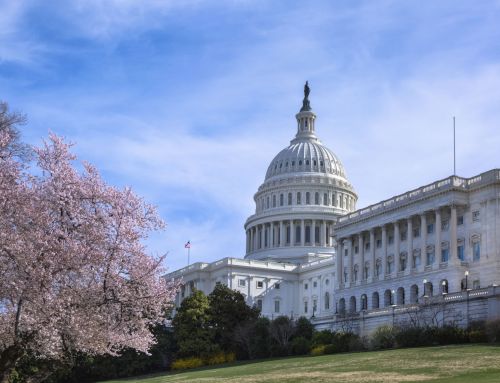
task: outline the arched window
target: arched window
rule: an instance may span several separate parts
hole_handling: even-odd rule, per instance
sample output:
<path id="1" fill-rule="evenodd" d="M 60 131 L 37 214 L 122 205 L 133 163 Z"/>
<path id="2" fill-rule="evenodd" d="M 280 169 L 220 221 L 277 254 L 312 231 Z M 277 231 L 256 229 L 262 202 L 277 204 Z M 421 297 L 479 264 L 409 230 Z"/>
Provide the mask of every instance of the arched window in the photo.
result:
<path id="1" fill-rule="evenodd" d="M 345 299 L 343 298 L 342 297 L 339 301 L 338 306 L 338 313 L 342 315 L 346 314 L 345 313 L 346 307 L 345 303 Z"/>
<path id="2" fill-rule="evenodd" d="M 292 205 L 292 193 L 288 193 L 288 205 Z"/>
<path id="3" fill-rule="evenodd" d="M 367 296 L 368 295 L 365 294 L 361 295 L 361 310 L 366 310 L 368 309 L 368 305 Z"/>
<path id="4" fill-rule="evenodd" d="M 268 196 L 266 199 L 266 208 L 268 209 L 270 205 L 270 200 Z"/>
<path id="5" fill-rule="evenodd" d="M 280 206 L 283 206 L 284 204 L 284 195 L 282 194 L 280 194 Z"/>
<path id="6" fill-rule="evenodd" d="M 355 296 L 351 296 L 350 298 L 349 305 L 349 312 L 351 313 L 355 313 L 356 311 L 356 300 Z"/>
<path id="7" fill-rule="evenodd" d="M 301 243 L 301 228 L 300 226 L 296 226 L 295 229 L 295 243 Z"/>
<path id="8" fill-rule="evenodd" d="M 276 207 L 276 195 L 273 195 L 273 208 Z"/>
<path id="9" fill-rule="evenodd" d="M 300 205 L 301 203 L 301 194 L 302 193 L 298 192 L 297 191 L 296 200 L 297 205 Z"/>
<path id="10" fill-rule="evenodd" d="M 379 293 L 377 292 L 373 292 L 372 297 L 372 309 L 378 309 L 379 307 Z"/>
<path id="11" fill-rule="evenodd" d="M 448 281 L 445 279 L 443 279 L 440 283 L 440 287 L 442 295 L 443 294 L 447 294 L 448 292 Z"/>
<path id="12" fill-rule="evenodd" d="M 319 198 L 319 194 L 317 191 L 315 194 L 315 204 L 318 205 L 320 204 Z"/>
<path id="13" fill-rule="evenodd" d="M 429 297 L 433 295 L 433 287 L 432 282 L 426 282 L 428 281 L 424 282 L 424 296 L 425 296 Z"/>
<path id="14" fill-rule="evenodd" d="M 308 206 L 310 203 L 310 193 L 308 192 L 306 192 L 306 202 L 305 202 Z"/>
<path id="15" fill-rule="evenodd" d="M 324 306 L 325 310 L 329 310 L 330 308 L 330 296 L 329 292 L 326 292 L 324 298 Z"/>
<path id="16" fill-rule="evenodd" d="M 410 291 L 410 303 L 414 304 L 417 303 L 418 303 L 418 286 L 415 284 L 411 286 Z"/>
<path id="17" fill-rule="evenodd" d="M 393 295 L 391 290 L 390 289 L 386 289 L 384 293 L 384 305 L 385 307 L 389 307 L 389 306 L 393 305 Z"/>
<path id="18" fill-rule="evenodd" d="M 327 206 L 328 204 L 328 194 L 326 193 L 324 193 L 323 198 L 323 205 Z"/>
<path id="19" fill-rule="evenodd" d="M 332 193 L 332 197 L 331 202 L 332 206 L 337 206 L 337 201 L 336 194 L 334 193 Z"/>
<path id="20" fill-rule="evenodd" d="M 307 225 L 305 227 L 305 242 L 307 243 L 311 243 L 311 226 Z"/>
<path id="21" fill-rule="evenodd" d="M 399 287 L 397 291 L 397 304 L 400 305 L 404 305 L 405 303 L 405 291 L 403 287 Z"/>

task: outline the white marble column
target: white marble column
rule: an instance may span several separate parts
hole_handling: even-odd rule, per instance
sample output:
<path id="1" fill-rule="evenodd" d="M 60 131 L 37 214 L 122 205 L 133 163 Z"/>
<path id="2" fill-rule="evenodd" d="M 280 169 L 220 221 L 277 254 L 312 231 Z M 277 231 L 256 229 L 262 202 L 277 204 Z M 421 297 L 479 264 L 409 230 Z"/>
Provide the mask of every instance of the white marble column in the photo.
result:
<path id="1" fill-rule="evenodd" d="M 315 229 L 316 221 L 314 220 L 311 221 L 310 230 L 310 238 L 311 244 L 312 246 L 316 246 L 316 236 Z"/>
<path id="2" fill-rule="evenodd" d="M 270 225 L 270 240 L 269 242 L 270 246 L 268 247 L 273 248 L 274 246 L 275 228 L 274 222 L 271 222 Z"/>
<path id="3" fill-rule="evenodd" d="M 341 288 L 343 285 L 343 266 L 344 250 L 343 239 L 339 239 L 338 243 L 337 243 L 336 264 L 337 268 L 336 269 L 336 276 L 337 288 Z"/>
<path id="4" fill-rule="evenodd" d="M 410 274 L 413 267 L 413 224 L 412 217 L 407 218 L 407 267 L 405 271 L 405 274 Z"/>
<path id="5" fill-rule="evenodd" d="M 322 247 L 326 247 L 327 243 L 326 228 L 326 223 L 324 219 L 321 223 L 320 238 L 320 243 Z"/>
<path id="6" fill-rule="evenodd" d="M 358 282 L 362 281 L 364 278 L 364 239 L 362 231 L 358 236 L 358 242 L 359 256 L 358 277 Z"/>
<path id="7" fill-rule="evenodd" d="M 441 262 L 441 227 L 442 223 L 441 218 L 441 211 L 439 207 L 435 212 L 435 262 L 434 267 L 439 267 L 439 263 Z"/>
<path id="8" fill-rule="evenodd" d="M 387 274 L 387 229 L 386 225 L 383 225 L 382 228 L 381 238 L 382 240 L 382 275 L 378 278 L 380 279 L 384 279 Z"/>
<path id="9" fill-rule="evenodd" d="M 280 221 L 279 226 L 279 247 L 283 247 L 284 245 L 284 237 L 285 239 L 284 230 L 284 225 L 283 221 Z"/>
<path id="10" fill-rule="evenodd" d="M 419 271 L 421 271 L 425 268 L 426 260 L 426 256 L 427 250 L 426 252 L 427 242 L 427 224 L 426 213 L 422 213 L 420 217 L 421 217 L 421 244 L 420 249 L 421 247 L 420 258 L 420 266 Z"/>
<path id="11" fill-rule="evenodd" d="M 305 246 L 305 220 L 301 220 L 301 235 L 300 242 L 301 246 Z"/>
<path id="12" fill-rule="evenodd" d="M 375 267 L 376 263 L 375 254 L 375 246 L 376 248 L 375 239 L 375 229 L 373 228 L 371 229 L 370 230 L 370 270 L 368 278 L 368 280 L 373 280 L 375 276 Z"/>
<path id="13" fill-rule="evenodd" d="M 354 257 L 354 253 L 353 238 L 349 238 L 348 242 L 349 246 L 349 256 L 348 275 L 348 281 L 350 286 L 354 285 L 353 284 L 353 277 Z"/>
<path id="14" fill-rule="evenodd" d="M 399 271 L 400 267 L 400 237 L 400 233 L 399 222 L 397 221 L 395 222 L 394 223 L 394 276 L 396 276 Z"/>
<path id="15" fill-rule="evenodd" d="M 453 265 L 460 265 L 460 260 L 458 259 L 457 248 L 457 207 L 454 205 L 451 206 L 450 223 L 449 227 L 450 229 L 450 263 Z"/>

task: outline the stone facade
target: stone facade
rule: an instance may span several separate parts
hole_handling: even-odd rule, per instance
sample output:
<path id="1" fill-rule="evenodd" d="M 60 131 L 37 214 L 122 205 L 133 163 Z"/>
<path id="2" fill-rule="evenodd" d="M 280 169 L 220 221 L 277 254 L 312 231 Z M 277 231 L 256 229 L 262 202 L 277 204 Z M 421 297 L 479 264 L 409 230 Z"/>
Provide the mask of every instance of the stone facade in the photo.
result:
<path id="1" fill-rule="evenodd" d="M 406 321 L 432 314 L 434 320 L 468 325 L 471 320 L 500 316 L 500 256 L 500 170 L 494 169 L 471 178 L 449 177 L 359 210 L 355 209 L 357 196 L 339 159 L 319 141 L 315 133 L 316 116 L 310 109 L 307 91 L 302 110 L 297 115 L 297 134 L 288 147 L 284 149 L 271 161 L 264 181 L 255 195 L 256 211 L 246 220 L 246 259 L 227 258 L 211 263 L 197 263 L 169 274 L 165 278 L 183 278 L 184 284 L 177 297 L 176 305 L 195 288 L 210 294 L 216 283 L 223 283 L 245 295 L 248 304 L 258 306 L 264 315 L 271 318 L 280 315 L 309 317 L 318 328 L 349 329 L 365 334 L 382 324 Z"/>

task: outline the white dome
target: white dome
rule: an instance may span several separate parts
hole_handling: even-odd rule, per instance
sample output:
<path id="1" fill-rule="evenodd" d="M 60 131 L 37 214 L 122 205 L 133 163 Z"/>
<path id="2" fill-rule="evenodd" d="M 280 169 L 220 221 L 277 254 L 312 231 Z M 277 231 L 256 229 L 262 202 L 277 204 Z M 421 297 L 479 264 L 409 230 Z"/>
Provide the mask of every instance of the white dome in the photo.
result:
<path id="1" fill-rule="evenodd" d="M 294 139 L 288 147 L 279 152 L 272 161 L 267 170 L 265 179 L 267 180 L 274 176 L 288 174 L 286 173 L 309 172 L 322 173 L 335 175 L 346 179 L 344 168 L 341 162 L 335 154 L 329 149 L 320 143 L 319 140 L 303 139 Z"/>

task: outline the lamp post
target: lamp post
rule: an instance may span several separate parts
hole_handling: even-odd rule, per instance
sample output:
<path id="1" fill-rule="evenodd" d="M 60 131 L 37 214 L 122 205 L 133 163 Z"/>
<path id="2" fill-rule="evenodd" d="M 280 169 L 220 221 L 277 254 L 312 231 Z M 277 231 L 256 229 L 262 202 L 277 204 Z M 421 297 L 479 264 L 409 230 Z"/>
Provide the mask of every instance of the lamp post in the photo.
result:
<path id="1" fill-rule="evenodd" d="M 465 289 L 467 292 L 468 288 L 468 278 L 469 272 L 467 269 L 464 274 L 465 276 Z"/>
<path id="2" fill-rule="evenodd" d="M 469 299 L 468 282 L 468 278 L 469 272 L 467 269 L 464 273 L 465 277 L 465 281 L 466 281 L 465 285 L 466 301 L 466 326 L 469 327 Z"/>
<path id="3" fill-rule="evenodd" d="M 427 290 L 426 286 L 427 284 L 427 279 L 423 279 L 423 298 L 427 298 L 427 294 L 426 296 Z"/>

